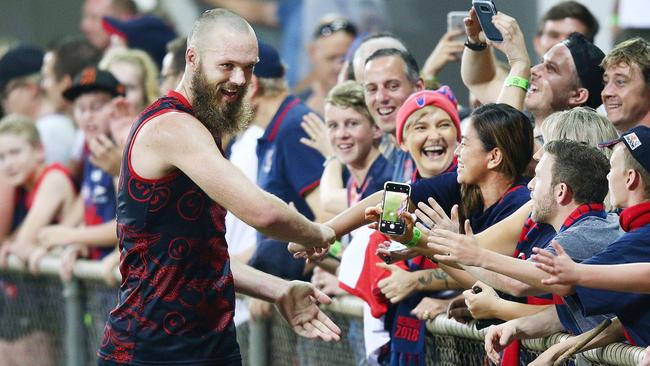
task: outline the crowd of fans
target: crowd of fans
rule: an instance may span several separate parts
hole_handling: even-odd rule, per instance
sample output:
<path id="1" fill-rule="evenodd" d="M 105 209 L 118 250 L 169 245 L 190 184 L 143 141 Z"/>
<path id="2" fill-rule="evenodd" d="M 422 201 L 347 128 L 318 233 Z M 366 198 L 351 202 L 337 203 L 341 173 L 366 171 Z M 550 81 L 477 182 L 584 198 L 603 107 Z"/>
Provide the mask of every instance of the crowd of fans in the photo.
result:
<path id="1" fill-rule="evenodd" d="M 477 318 L 477 328 L 491 325 L 485 337 L 485 353 L 496 364 L 550 365 L 583 340 L 581 351 L 621 341 L 644 347 L 650 346 L 650 297 L 646 277 L 650 263 L 650 43 L 641 37 L 623 39 L 606 55 L 592 42 L 600 26 L 587 7 L 571 0 L 552 7 L 541 19 L 534 39 L 535 55 L 530 57 L 517 20 L 501 12 L 491 19 L 504 38 L 502 42 L 487 41 L 473 8 L 464 21 L 466 42 L 456 40 L 461 31 L 450 31 L 441 38 L 420 70 L 405 41 L 389 33 L 367 33 L 344 15 L 324 15 L 313 30 L 307 52 L 314 72 L 290 90 L 283 55 L 262 40 L 243 112 L 253 114 L 252 123 L 228 134 L 223 143 L 226 155 L 249 179 L 292 206 L 304 216 L 332 227 L 340 240 L 327 251 L 316 251 L 270 239 L 229 214 L 226 223 L 230 255 L 278 277 L 309 281 L 332 296 L 355 295 L 364 300 L 364 321 L 351 324 L 349 338 L 365 334 L 365 350 L 356 350 L 355 358 L 377 365 L 423 365 L 426 359 L 424 323 L 442 312 L 462 323 Z M 185 66 L 186 40 L 160 17 L 140 13 L 133 2 L 124 0 L 85 0 L 80 28 L 85 36 L 59 39 L 46 50 L 27 44 L 13 45 L 0 58 L 0 92 L 4 116 L 0 123 L 0 268 L 12 257 L 37 274 L 43 256 L 61 256 L 60 277 L 69 281 L 78 258 L 101 261 L 105 280 L 113 287 L 121 252 L 116 232 L 116 194 L 123 153 L 132 122 L 146 107 L 179 85 Z M 24 327 L 15 339 L 0 339 L 0 357 L 10 365 L 47 364 L 46 334 L 35 325 Z M 377 231 L 386 181 L 407 182 L 411 187 L 409 211 L 401 216 L 407 232 L 390 236 Z M 560 330 L 573 335 L 532 360 L 523 360 L 519 340 L 547 336 Z M 449 62 L 460 62 L 462 79 L 473 102 L 463 104 L 437 75 Z M 272 304 L 259 300 L 238 303 L 236 322 L 269 316 Z M 256 20 L 249 2 L 214 1 Z M 37 342 L 44 355 L 24 351 Z M 0 296 L 12 300 L 4 282 Z M 496 59 L 496 51 L 504 53 L 506 65 Z M 165 199 L 164 191 L 147 193 Z M 394 250 L 396 241 L 407 246 Z M 650 366 L 650 354 L 641 363 Z"/>

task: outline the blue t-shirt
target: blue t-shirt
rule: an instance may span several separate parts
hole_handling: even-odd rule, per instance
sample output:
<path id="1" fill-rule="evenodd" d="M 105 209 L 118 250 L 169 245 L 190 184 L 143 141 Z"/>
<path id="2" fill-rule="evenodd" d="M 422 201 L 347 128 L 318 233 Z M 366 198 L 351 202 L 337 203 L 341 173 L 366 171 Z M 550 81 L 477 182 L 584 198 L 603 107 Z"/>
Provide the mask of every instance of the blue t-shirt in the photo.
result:
<path id="1" fill-rule="evenodd" d="M 83 176 L 81 184 L 81 194 L 84 204 L 84 222 L 86 226 L 100 225 L 115 219 L 117 202 L 116 191 L 113 180 L 113 176 L 92 164 L 89 159 L 88 154 L 84 158 L 84 165 Z M 114 249 L 109 247 L 105 248 L 91 247 L 89 251 L 89 258 L 95 260 L 101 259 Z"/>
<path id="2" fill-rule="evenodd" d="M 294 96 L 288 96 L 282 103 L 257 145 L 258 167 L 258 185 L 267 192 L 275 195 L 287 203 L 292 202 L 298 211 L 312 221 L 315 217 L 304 198 L 307 193 L 319 185 L 323 170 L 323 158 L 318 151 L 301 143 L 299 139 L 308 137 L 300 125 L 304 116 L 312 111 Z M 250 261 L 251 265 L 258 269 L 284 278 L 293 279 L 303 278 L 304 260 L 296 260 L 286 249 L 286 243 L 268 238 L 258 233 L 257 248 Z"/>
<path id="3" fill-rule="evenodd" d="M 358 183 L 354 177 L 350 176 L 347 182 L 346 187 L 348 194 L 348 206 L 350 207 L 376 192 L 383 190 L 385 182 L 391 179 L 393 168 L 383 156 L 379 155 L 371 165 L 363 182 Z"/>
<path id="4" fill-rule="evenodd" d="M 629 337 L 635 344 L 644 347 L 650 345 L 650 294 L 610 291 L 576 286 L 576 292 L 574 296 L 579 302 L 585 315 L 613 313 L 619 318 Z M 646 225 L 635 230 L 626 233 L 615 242 L 611 244 L 603 251 L 584 261 L 583 264 L 618 264 L 644 262 L 650 262 L 650 225 Z"/>
<path id="5" fill-rule="evenodd" d="M 427 198 L 432 197 L 440 205 L 447 215 L 449 215 L 454 204 L 459 204 L 461 200 L 460 185 L 457 181 L 457 172 L 451 172 L 430 178 L 418 180 L 412 185 L 411 192 L 411 200 L 416 207 L 419 202 L 427 203 Z M 470 217 L 470 222 L 474 233 L 478 233 L 498 222 L 513 213 L 523 205 L 530 200 L 530 193 L 527 188 L 527 181 L 521 177 L 515 182 L 510 190 L 506 193 L 502 199 L 482 212 L 473 213 Z"/>
<path id="6" fill-rule="evenodd" d="M 299 139 L 308 137 L 300 125 L 304 116 L 312 111 L 293 96 L 289 96 L 283 101 L 264 134 L 258 141 L 257 149 L 258 163 L 258 185 L 266 191 L 275 195 L 286 202 L 293 202 L 300 213 L 313 220 L 314 216 L 304 199 L 305 194 L 318 186 L 323 170 L 322 164 L 324 160 L 318 151 L 301 143 Z"/>
<path id="7" fill-rule="evenodd" d="M 457 181 L 457 174 L 455 171 L 425 179 L 420 179 L 411 184 L 411 200 L 416 207 L 419 202 L 423 202 L 428 204 L 427 200 L 430 196 L 440 205 L 447 215 L 449 215 L 454 204 L 458 204 L 461 200 L 460 185 Z"/>

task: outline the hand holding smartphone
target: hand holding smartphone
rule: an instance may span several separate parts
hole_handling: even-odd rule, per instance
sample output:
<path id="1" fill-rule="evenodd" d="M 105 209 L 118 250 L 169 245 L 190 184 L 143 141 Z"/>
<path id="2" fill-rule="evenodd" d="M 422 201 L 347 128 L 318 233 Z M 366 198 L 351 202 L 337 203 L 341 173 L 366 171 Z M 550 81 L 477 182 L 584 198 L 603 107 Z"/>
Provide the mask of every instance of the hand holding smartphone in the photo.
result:
<path id="1" fill-rule="evenodd" d="M 388 181 L 384 185 L 384 194 L 382 212 L 379 222 L 379 231 L 386 234 L 393 235 L 400 235 L 404 234 L 406 228 L 406 224 L 400 217 L 402 213 L 407 211 L 408 207 L 410 192 L 410 185 L 401 183 Z"/>
<path id="2" fill-rule="evenodd" d="M 452 11 L 447 14 L 447 32 L 451 32 L 455 31 L 457 32 L 462 31 L 462 33 L 455 37 L 450 40 L 454 41 L 459 42 L 464 42 L 466 37 L 465 32 L 464 19 L 469 16 L 467 11 Z"/>
<path id="3" fill-rule="evenodd" d="M 497 325 L 503 323 L 504 323 L 504 321 L 499 319 L 478 319 L 476 323 L 476 329 L 479 330 L 486 328 L 492 325 Z M 471 291 L 475 294 L 478 294 L 482 292 L 482 288 L 478 286 L 473 286 Z"/>
<path id="4" fill-rule="evenodd" d="M 502 42 L 503 38 L 500 32 L 494 25 L 492 22 L 492 17 L 497 14 L 497 10 L 495 5 L 492 0 L 472 0 L 472 3 L 477 15 L 479 22 L 484 33 L 486 38 L 491 41 L 496 42 Z"/>

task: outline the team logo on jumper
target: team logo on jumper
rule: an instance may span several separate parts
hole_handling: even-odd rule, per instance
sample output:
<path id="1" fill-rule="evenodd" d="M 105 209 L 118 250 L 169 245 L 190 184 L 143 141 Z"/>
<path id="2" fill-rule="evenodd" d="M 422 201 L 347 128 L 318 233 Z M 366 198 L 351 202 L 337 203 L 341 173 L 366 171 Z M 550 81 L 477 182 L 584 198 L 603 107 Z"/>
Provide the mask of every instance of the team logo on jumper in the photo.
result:
<path id="1" fill-rule="evenodd" d="M 166 314 L 163 323 L 163 329 L 167 334 L 172 335 L 181 333 L 186 323 L 185 317 L 181 314 L 177 312 L 171 312 Z"/>
<path id="2" fill-rule="evenodd" d="M 203 211 L 205 203 L 205 199 L 204 195 L 200 193 L 196 190 L 190 190 L 181 196 L 177 204 L 177 210 L 180 216 L 184 219 L 189 221 L 193 221 L 198 219 Z"/>
<path id="3" fill-rule="evenodd" d="M 624 140 L 625 139 L 628 145 L 631 150 L 634 150 L 642 145 L 642 143 L 636 134 L 637 133 L 632 132 L 632 133 L 625 135 L 624 136 Z"/>

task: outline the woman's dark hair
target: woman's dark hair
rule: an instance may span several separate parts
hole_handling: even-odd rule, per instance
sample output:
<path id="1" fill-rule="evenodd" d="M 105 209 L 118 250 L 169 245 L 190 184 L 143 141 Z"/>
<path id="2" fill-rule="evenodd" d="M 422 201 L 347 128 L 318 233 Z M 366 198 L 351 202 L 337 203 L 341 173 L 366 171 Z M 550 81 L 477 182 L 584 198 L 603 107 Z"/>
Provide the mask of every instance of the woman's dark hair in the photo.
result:
<path id="1" fill-rule="evenodd" d="M 533 135 L 533 125 L 526 115 L 507 104 L 493 104 L 484 105 L 474 110 L 470 117 L 470 121 L 478 136 L 486 152 L 496 149 L 500 150 L 502 157 L 501 163 L 495 170 L 510 178 L 513 182 L 522 176 L 532 158 L 534 142 Z M 464 221 L 470 218 L 472 214 L 483 210 L 483 199 L 479 186 L 462 184 L 461 189 L 462 202 L 459 206 L 460 225 L 462 231 L 464 227 Z"/>

